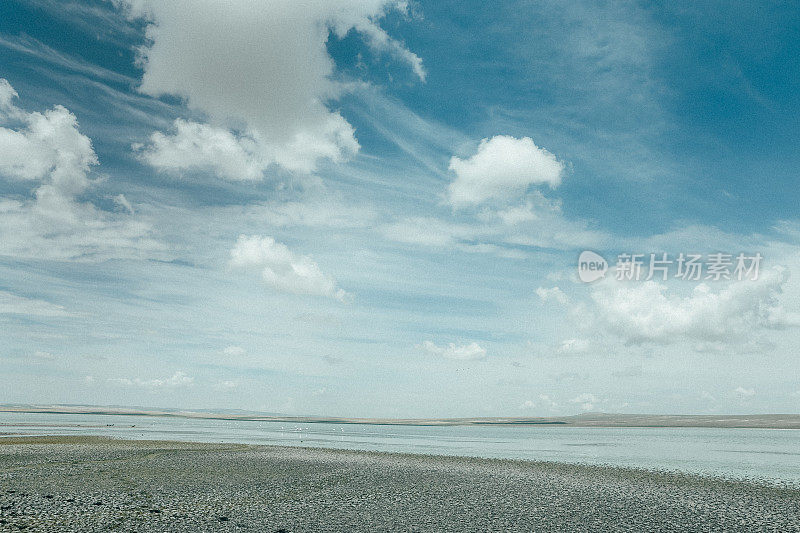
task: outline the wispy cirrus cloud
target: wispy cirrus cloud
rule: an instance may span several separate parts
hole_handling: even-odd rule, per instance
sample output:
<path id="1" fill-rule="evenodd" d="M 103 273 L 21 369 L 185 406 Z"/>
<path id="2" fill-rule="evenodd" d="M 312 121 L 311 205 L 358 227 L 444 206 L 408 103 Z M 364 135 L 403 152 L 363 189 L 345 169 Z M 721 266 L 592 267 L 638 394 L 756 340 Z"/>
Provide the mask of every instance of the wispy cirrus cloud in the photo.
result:
<path id="1" fill-rule="evenodd" d="M 25 315 L 47 317 L 68 317 L 74 315 L 61 306 L 41 299 L 29 298 L 5 291 L 0 291 L 0 314 Z"/>
<path id="2" fill-rule="evenodd" d="M 488 352 L 485 349 L 475 342 L 469 344 L 459 345 L 454 343 L 450 343 L 444 346 L 437 345 L 430 341 L 425 341 L 415 347 L 420 350 L 431 355 L 439 356 L 447 359 L 460 360 L 475 360 L 484 358 Z"/>
<path id="3" fill-rule="evenodd" d="M 140 378 L 109 378 L 108 382 L 114 384 L 127 387 L 133 387 L 153 389 L 166 388 L 176 388 L 189 386 L 194 383 L 194 378 L 189 376 L 184 372 L 180 371 L 176 371 L 173 375 L 167 378 L 142 379 Z"/>

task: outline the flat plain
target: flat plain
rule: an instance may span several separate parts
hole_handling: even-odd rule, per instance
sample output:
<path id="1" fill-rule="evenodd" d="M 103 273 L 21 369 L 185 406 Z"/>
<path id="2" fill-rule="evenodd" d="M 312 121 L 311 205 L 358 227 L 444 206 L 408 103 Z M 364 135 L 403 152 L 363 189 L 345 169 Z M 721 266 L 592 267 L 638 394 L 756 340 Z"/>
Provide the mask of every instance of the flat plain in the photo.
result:
<path id="1" fill-rule="evenodd" d="M 115 440 L 93 437 L 7 437 L 0 439 L 0 530 L 23 531 L 526 531 L 800 531 L 800 488 L 668 472 L 568 464 L 265 446 Z"/>

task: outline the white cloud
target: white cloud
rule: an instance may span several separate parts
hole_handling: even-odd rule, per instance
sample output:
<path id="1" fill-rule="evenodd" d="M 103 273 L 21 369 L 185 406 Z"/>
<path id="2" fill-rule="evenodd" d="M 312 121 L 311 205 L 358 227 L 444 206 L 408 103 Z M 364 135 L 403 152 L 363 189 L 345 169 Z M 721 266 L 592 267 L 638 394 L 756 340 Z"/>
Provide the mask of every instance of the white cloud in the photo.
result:
<path id="1" fill-rule="evenodd" d="M 12 114 L 14 110 L 13 102 L 14 98 L 18 97 L 18 93 L 13 88 L 9 82 L 5 79 L 0 78 L 0 108 L 1 116 L 7 116 Z"/>
<path id="2" fill-rule="evenodd" d="M 568 298 L 558 286 L 551 287 L 553 288 L 538 287 L 535 292 L 540 299 L 545 302 L 550 301 L 555 301 L 563 305 L 568 302 Z"/>
<path id="3" fill-rule="evenodd" d="M 237 135 L 225 128 L 179 119 L 174 122 L 172 133 L 153 132 L 148 145 L 133 145 L 143 160 L 158 170 L 176 173 L 190 169 L 212 171 L 219 177 L 233 181 L 252 181 L 262 179 L 264 171 L 272 164 L 276 164 L 289 171 L 308 173 L 315 171 L 317 159 L 326 158 L 337 163 L 344 161 L 359 150 L 359 144 L 355 141 L 353 128 L 337 114 L 329 118 L 322 131 L 331 135 L 316 138 L 309 135 L 300 135 L 290 143 L 279 146 L 273 146 L 265 143 L 257 132 Z"/>
<path id="4" fill-rule="evenodd" d="M 450 359 L 461 360 L 471 360 L 480 359 L 486 356 L 486 350 L 474 342 L 466 345 L 457 345 L 451 342 L 446 346 L 439 346 L 430 341 L 425 341 L 421 344 L 415 347 L 429 354 L 439 356 Z"/>
<path id="5" fill-rule="evenodd" d="M 123 209 L 131 215 L 135 214 L 135 210 L 131 204 L 123 194 L 119 194 L 113 198 L 115 204 Z"/>
<path id="6" fill-rule="evenodd" d="M 592 344 L 588 340 L 582 339 L 566 339 L 557 347 L 556 351 L 560 354 L 584 354 L 588 352 Z"/>
<path id="7" fill-rule="evenodd" d="M 530 399 L 523 402 L 518 408 L 521 410 L 529 410 L 538 409 L 540 411 L 544 410 L 552 412 L 558 407 L 558 404 L 551 399 L 549 395 L 545 394 L 540 394 L 534 399 Z"/>
<path id="8" fill-rule="evenodd" d="M 98 161 L 89 138 L 80 133 L 76 117 L 61 105 L 43 113 L 23 111 L 12 104 L 15 93 L 6 80 L 0 80 L 0 178 L 34 183 L 33 197 L 26 199 L 0 198 L 0 255 L 54 259 L 98 259 L 139 256 L 155 253 L 163 247 L 149 236 L 150 227 L 129 217 L 102 211 L 90 203 L 78 201 L 78 197 L 90 189 L 89 171 Z"/>
<path id="9" fill-rule="evenodd" d="M 575 312 L 584 320 L 594 319 L 605 330 L 632 345 L 647 343 L 670 344 L 686 340 L 702 343 L 722 343 L 729 346 L 743 343 L 759 332 L 800 326 L 800 317 L 785 310 L 777 298 L 788 278 L 788 271 L 777 268 L 762 272 L 758 280 L 733 282 L 715 292 L 706 284 L 698 284 L 688 296 L 671 294 L 666 285 L 652 281 L 636 283 L 623 283 L 607 280 L 597 285 L 591 296 L 594 304 L 592 310 L 579 305 Z"/>
<path id="10" fill-rule="evenodd" d="M 558 404 L 551 399 L 548 394 L 539 394 L 537 400 L 540 405 L 544 407 L 553 408 L 557 407 Z"/>
<path id="11" fill-rule="evenodd" d="M 494 212 L 486 212 L 492 216 L 497 217 L 505 226 L 514 226 L 526 222 L 537 220 L 539 217 L 537 210 L 531 202 L 532 201 L 528 201 L 521 205 L 508 207 L 508 208 Z M 558 208 L 550 208 L 556 210 Z"/>
<path id="12" fill-rule="evenodd" d="M 127 378 L 112 378 L 107 381 L 123 386 L 149 388 L 176 388 L 190 385 L 194 382 L 194 378 L 187 376 L 183 371 L 177 371 L 169 378 L 146 380 L 138 378 L 131 379 Z"/>
<path id="13" fill-rule="evenodd" d="M 352 27 L 361 33 L 366 37 L 368 43 L 373 49 L 386 51 L 393 55 L 398 59 L 408 64 L 419 79 L 424 82 L 426 79 L 427 74 L 423 66 L 422 59 L 412 52 L 407 49 L 399 42 L 393 39 L 379 26 L 374 23 L 375 15 L 365 24 L 363 19 L 359 22 L 353 24 Z M 392 6 L 404 12 L 407 10 L 407 0 L 398 0 L 388 1 L 384 0 L 382 3 L 386 6 Z M 337 33 L 341 36 L 348 32 L 347 23 L 337 28 Z M 362 7 L 367 3 L 363 1 L 359 3 Z"/>
<path id="14" fill-rule="evenodd" d="M 135 146 L 140 151 L 139 156 L 150 165 L 161 170 L 174 172 L 187 169 L 212 170 L 220 177 L 234 181 L 260 180 L 267 165 L 254 141 L 245 137 L 237 137 L 227 129 L 214 127 L 209 125 L 177 119 L 174 124 L 174 133 L 167 135 L 161 132 L 155 132 L 151 135 L 149 144 L 145 147 Z"/>
<path id="15" fill-rule="evenodd" d="M 27 298 L 5 291 L 0 291 L 0 314 L 12 314 L 51 317 L 64 317 L 72 315 L 62 306 L 58 305 L 43 300 Z"/>
<path id="16" fill-rule="evenodd" d="M 8 178 L 22 180 L 49 180 L 47 187 L 41 194 L 46 195 L 60 193 L 74 196 L 84 191 L 89 185 L 87 174 L 92 166 L 98 163 L 89 138 L 79 132 L 76 118 L 64 106 L 57 106 L 44 113 L 26 113 L 13 105 L 12 100 L 16 94 L 6 80 L 0 90 L 0 123 L 22 122 L 25 129 L 0 128 L 0 174 Z"/>
<path id="17" fill-rule="evenodd" d="M 278 291 L 299 294 L 330 297 L 343 301 L 349 296 L 343 289 L 337 287 L 335 280 L 322 272 L 317 264 L 309 257 L 296 254 L 285 245 L 268 236 L 249 236 L 241 235 L 231 252 L 231 265 L 237 267 L 261 267 L 264 280 Z"/>
<path id="18" fill-rule="evenodd" d="M 462 159 L 453 155 L 448 168 L 457 176 L 449 186 L 448 195 L 450 203 L 456 207 L 480 204 L 493 199 L 505 200 L 511 198 L 522 196 L 530 186 L 546 184 L 553 188 L 560 184 L 564 170 L 564 164 L 557 160 L 555 156 L 546 150 L 536 146 L 531 138 L 526 137 L 519 139 L 504 135 L 500 135 L 482 140 L 476 153 L 467 159 Z"/>
<path id="19" fill-rule="evenodd" d="M 148 43 L 140 50 L 143 73 L 140 91 L 155 96 L 168 94 L 183 97 L 189 107 L 208 116 L 210 126 L 178 121 L 174 135 L 155 134 L 143 155 L 154 167 L 172 170 L 202 166 L 213 169 L 220 177 L 231 179 L 257 179 L 271 163 L 292 171 L 312 172 L 319 159 L 344 160 L 359 150 L 352 126 L 337 112 L 330 110 L 328 103 L 348 87 L 335 79 L 335 64 L 325 48 L 331 31 L 341 38 L 353 29 L 374 52 L 389 54 L 409 64 L 416 75 L 424 81 L 425 73 L 420 59 L 388 35 L 377 23 L 390 9 L 406 10 L 405 2 L 393 0 L 281 0 L 265 3 L 259 0 L 196 2 L 192 0 L 117 0 L 127 8 L 131 18 L 147 20 Z"/>
<path id="20" fill-rule="evenodd" d="M 755 396 L 756 392 L 753 388 L 746 388 L 739 386 L 733 391 L 735 395 L 741 399 L 749 398 Z"/>
<path id="21" fill-rule="evenodd" d="M 223 351 L 224 355 L 234 357 L 241 356 L 245 354 L 246 350 L 239 346 L 227 346 Z"/>
<path id="22" fill-rule="evenodd" d="M 583 411 L 590 411 L 594 410 L 598 403 L 603 402 L 594 395 L 589 393 L 583 393 L 568 401 L 575 404 L 580 404 L 580 409 Z"/>
<path id="23" fill-rule="evenodd" d="M 715 396 L 709 392 L 707 391 L 702 391 L 700 395 L 700 398 L 708 402 L 712 402 L 712 403 L 717 401 Z"/>
<path id="24" fill-rule="evenodd" d="M 557 407 L 557 403 L 554 402 L 548 395 L 544 394 L 539 394 L 535 401 L 530 399 L 523 402 L 519 407 L 520 410 L 530 410 L 534 409 L 539 408 L 539 410 L 544 410 L 553 411 Z"/>
<path id="25" fill-rule="evenodd" d="M 525 257 L 521 247 L 551 248 L 556 249 L 601 248 L 609 242 L 609 236 L 606 232 L 595 229 L 587 221 L 567 219 L 563 214 L 561 199 L 547 197 L 539 190 L 527 190 L 533 185 L 548 185 L 554 188 L 560 183 L 565 166 L 548 152 L 535 146 L 530 138 L 517 139 L 509 136 L 501 135 L 482 141 L 476 154 L 469 159 L 451 158 L 450 168 L 457 176 L 449 185 L 448 197 L 452 207 L 481 206 L 478 211 L 451 212 L 451 220 L 430 216 L 404 217 L 380 227 L 387 238 L 398 242 L 444 248 L 459 248 L 465 251 L 489 252 L 511 257 Z"/>

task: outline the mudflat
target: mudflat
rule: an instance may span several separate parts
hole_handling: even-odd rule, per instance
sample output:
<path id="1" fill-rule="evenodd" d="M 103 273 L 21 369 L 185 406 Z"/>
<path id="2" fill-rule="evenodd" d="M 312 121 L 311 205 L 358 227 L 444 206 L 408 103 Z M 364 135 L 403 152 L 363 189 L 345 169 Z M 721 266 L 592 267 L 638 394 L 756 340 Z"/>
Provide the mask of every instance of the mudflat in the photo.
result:
<path id="1" fill-rule="evenodd" d="M 0 438 L 0 530 L 17 531 L 426 531 L 800 531 L 800 488 L 722 479 L 680 473 L 554 463 L 264 446 L 116 440 L 88 437 Z"/>

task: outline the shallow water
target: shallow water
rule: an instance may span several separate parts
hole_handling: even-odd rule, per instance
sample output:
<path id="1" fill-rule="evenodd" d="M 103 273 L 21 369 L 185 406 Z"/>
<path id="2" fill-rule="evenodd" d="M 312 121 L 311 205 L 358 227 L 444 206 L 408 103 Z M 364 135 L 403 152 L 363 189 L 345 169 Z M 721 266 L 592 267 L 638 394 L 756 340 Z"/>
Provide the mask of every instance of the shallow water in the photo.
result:
<path id="1" fill-rule="evenodd" d="M 497 458 L 519 459 L 641 467 L 651 469 L 670 470 L 800 484 L 800 430 L 741 429 L 735 428 L 595 428 L 552 426 L 470 426 L 457 427 L 437 426 L 389 426 L 317 423 L 313 424 L 168 418 L 139 416 L 0 413 L 0 433 L 35 435 L 103 435 L 117 438 L 284 445 Z"/>

